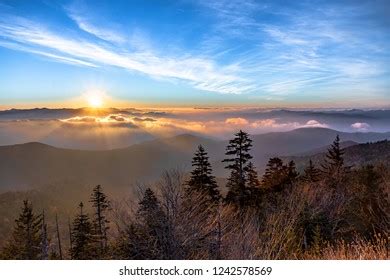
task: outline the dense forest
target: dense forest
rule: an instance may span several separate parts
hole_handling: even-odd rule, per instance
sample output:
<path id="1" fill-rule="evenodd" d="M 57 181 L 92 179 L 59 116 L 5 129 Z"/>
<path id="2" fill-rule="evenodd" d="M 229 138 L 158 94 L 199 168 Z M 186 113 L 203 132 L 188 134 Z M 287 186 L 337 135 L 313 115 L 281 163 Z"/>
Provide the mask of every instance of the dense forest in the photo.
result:
<path id="1" fill-rule="evenodd" d="M 388 259 L 390 219 L 390 172 L 388 164 L 350 166 L 346 164 L 338 135 L 320 162 L 309 159 L 303 172 L 299 173 L 293 160 L 286 161 L 277 157 L 270 158 L 264 173 L 261 177 L 256 170 L 251 153 L 252 141 L 246 132 L 240 131 L 228 143 L 223 163 L 230 174 L 224 187 L 218 186 L 206 149 L 200 144 L 192 159 L 192 170 L 189 175 L 176 169 L 166 171 L 154 185 L 138 184 L 139 200 L 126 203 L 110 199 L 100 185 L 93 188 L 89 201 L 79 202 L 77 214 L 66 222 L 56 215 L 49 228 L 45 210 L 36 211 L 30 201 L 25 199 L 11 235 L 0 251 L 1 259 Z M 67 237 L 62 236 L 65 222 Z M 84 203 L 89 203 L 91 211 L 87 211 Z"/>

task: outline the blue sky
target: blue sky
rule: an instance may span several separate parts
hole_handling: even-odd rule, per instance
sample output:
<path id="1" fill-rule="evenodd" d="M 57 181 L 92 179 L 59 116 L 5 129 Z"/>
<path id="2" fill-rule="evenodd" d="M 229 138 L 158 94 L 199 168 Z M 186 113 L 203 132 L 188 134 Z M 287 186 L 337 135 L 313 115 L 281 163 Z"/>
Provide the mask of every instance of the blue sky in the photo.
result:
<path id="1" fill-rule="evenodd" d="M 46 103 L 60 105 L 81 96 L 86 90 L 99 89 L 115 99 L 131 104 L 164 105 L 241 105 L 285 107 L 389 107 L 390 100 L 390 1 L 288 1 L 218 0 L 213 1 L 189 0 L 165 1 L 44 1 L 0 0 L 0 106 Z"/>

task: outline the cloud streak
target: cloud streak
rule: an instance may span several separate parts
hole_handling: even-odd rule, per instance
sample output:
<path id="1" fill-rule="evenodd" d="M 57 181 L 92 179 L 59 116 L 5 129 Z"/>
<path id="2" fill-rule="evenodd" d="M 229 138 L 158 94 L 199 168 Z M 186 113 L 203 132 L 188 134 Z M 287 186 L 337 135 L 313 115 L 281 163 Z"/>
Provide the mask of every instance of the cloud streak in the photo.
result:
<path id="1" fill-rule="evenodd" d="M 238 75 L 234 71 L 230 71 L 228 67 L 218 66 L 214 61 L 201 57 L 196 57 L 188 55 L 183 55 L 175 57 L 168 57 L 158 56 L 151 51 L 147 52 L 133 52 L 126 50 L 115 49 L 93 42 L 88 41 L 84 39 L 73 39 L 53 33 L 33 22 L 23 19 L 13 18 L 13 24 L 0 22 L 0 36 L 8 39 L 15 43 L 26 45 L 27 47 L 20 47 L 19 50 L 34 53 L 41 52 L 33 48 L 41 47 L 48 50 L 39 54 L 62 60 L 67 60 L 84 66 L 107 65 L 118 67 L 131 71 L 135 71 L 152 77 L 179 80 L 184 81 L 201 90 L 231 94 L 240 94 L 254 87 L 248 80 Z"/>
<path id="2" fill-rule="evenodd" d="M 30 53 L 49 58 L 50 59 L 56 61 L 73 65 L 85 66 L 90 67 L 98 67 L 98 66 L 92 63 L 82 60 L 70 57 L 64 56 L 59 55 L 48 52 L 36 50 L 36 49 L 24 46 L 20 44 L 16 43 L 0 41 L 0 46 L 19 51 L 27 52 Z"/>
<path id="3" fill-rule="evenodd" d="M 93 35 L 98 38 L 102 40 L 118 44 L 122 44 L 126 42 L 127 40 L 120 34 L 110 29 L 95 26 L 94 24 L 91 24 L 89 20 L 79 13 L 73 8 L 66 8 L 67 13 L 70 18 L 76 23 L 79 28 L 80 29 L 88 33 Z"/>
<path id="4" fill-rule="evenodd" d="M 332 89 L 339 88 L 341 84 L 354 88 L 356 84 L 374 87 L 374 78 L 390 71 L 376 55 L 383 54 L 386 37 L 383 28 L 373 28 L 376 19 L 368 16 L 374 12 L 373 7 L 368 7 L 367 3 L 346 5 L 335 3 L 322 3 L 320 9 L 303 2 L 297 5 L 281 4 L 277 1 L 238 1 L 218 0 L 211 3 L 200 1 L 200 5 L 214 12 L 218 20 L 215 25 L 218 31 L 222 31 L 238 40 L 248 38 L 246 43 L 255 46 L 239 56 L 238 65 L 247 70 L 247 75 L 251 77 L 261 77 L 256 84 L 256 92 L 268 100 L 284 100 L 290 96 L 303 95 L 308 91 L 314 96 L 325 89 L 331 97 Z M 272 18 L 272 21 L 263 20 L 263 18 Z M 373 36 L 379 36 L 382 34 L 383 40 Z M 377 84 L 378 88 L 382 88 L 382 92 L 387 91 Z M 221 45 L 221 38 L 217 43 Z"/>

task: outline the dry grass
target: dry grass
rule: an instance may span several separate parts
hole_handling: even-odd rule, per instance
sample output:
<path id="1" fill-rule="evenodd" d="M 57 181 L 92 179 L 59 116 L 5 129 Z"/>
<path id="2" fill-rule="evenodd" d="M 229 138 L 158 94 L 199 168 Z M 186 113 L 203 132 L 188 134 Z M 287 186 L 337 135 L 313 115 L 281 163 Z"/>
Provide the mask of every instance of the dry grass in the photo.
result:
<path id="1" fill-rule="evenodd" d="M 338 242 L 334 245 L 327 244 L 320 249 L 319 253 L 309 252 L 301 256 L 305 259 L 313 259 L 336 260 L 389 260 L 389 236 L 384 237 L 377 235 L 374 241 L 368 241 L 361 238 L 356 238 L 356 240 L 351 243 L 347 243 L 343 241 Z"/>
<path id="2" fill-rule="evenodd" d="M 175 259 L 312 259 L 343 260 L 372 260 L 389 259 L 389 235 L 377 234 L 374 238 L 366 239 L 354 232 L 351 238 L 350 232 L 339 228 L 346 227 L 343 220 L 345 210 L 351 198 L 342 192 L 332 191 L 325 185 L 320 183 L 316 185 L 300 184 L 295 186 L 283 193 L 276 194 L 276 203 L 272 204 L 266 199 L 257 207 L 241 210 L 234 206 L 222 203 L 209 205 L 205 207 L 207 199 L 198 194 L 188 198 L 183 191 L 185 178 L 179 171 L 166 172 L 155 188 L 169 223 L 169 235 L 174 239 L 169 241 L 169 247 L 173 247 L 170 258 Z M 306 244 L 306 233 L 303 224 L 306 219 L 313 219 L 320 215 L 325 215 L 331 223 L 327 226 L 329 231 L 327 240 L 320 238 L 319 242 L 312 244 Z M 125 225 L 132 220 L 128 205 L 118 207 L 116 220 L 120 227 Z"/>

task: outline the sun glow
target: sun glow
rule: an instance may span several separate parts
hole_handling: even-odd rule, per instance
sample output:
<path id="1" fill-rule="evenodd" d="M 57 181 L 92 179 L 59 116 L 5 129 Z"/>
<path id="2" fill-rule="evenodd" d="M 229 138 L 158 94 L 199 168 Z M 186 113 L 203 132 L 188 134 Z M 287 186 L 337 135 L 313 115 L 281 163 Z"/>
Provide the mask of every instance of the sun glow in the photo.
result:
<path id="1" fill-rule="evenodd" d="M 85 94 L 84 93 L 84 97 L 89 106 L 93 108 L 99 108 L 103 106 L 104 104 L 105 97 L 105 93 L 100 91 L 90 91 Z"/>

